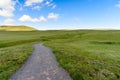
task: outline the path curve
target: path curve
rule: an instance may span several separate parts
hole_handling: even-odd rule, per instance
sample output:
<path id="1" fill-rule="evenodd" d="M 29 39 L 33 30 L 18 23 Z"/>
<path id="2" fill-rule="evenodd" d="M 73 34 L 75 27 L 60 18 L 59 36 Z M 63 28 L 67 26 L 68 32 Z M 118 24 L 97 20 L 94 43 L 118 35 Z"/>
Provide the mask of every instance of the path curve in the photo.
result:
<path id="1" fill-rule="evenodd" d="M 46 47 L 41 44 L 35 44 L 34 47 L 35 49 L 31 56 L 29 58 L 22 67 L 23 68 L 19 68 L 21 69 L 17 71 L 9 80 L 72 80 L 69 75 L 65 70 L 61 68 L 56 60 L 55 56 L 54 55 L 50 49 Z"/>

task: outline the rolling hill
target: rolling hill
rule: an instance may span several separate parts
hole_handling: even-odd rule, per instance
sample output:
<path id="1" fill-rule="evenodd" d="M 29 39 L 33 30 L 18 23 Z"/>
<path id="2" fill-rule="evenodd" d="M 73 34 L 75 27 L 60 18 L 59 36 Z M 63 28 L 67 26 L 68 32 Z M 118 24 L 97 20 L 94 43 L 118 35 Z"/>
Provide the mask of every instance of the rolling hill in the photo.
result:
<path id="1" fill-rule="evenodd" d="M 0 26 L 0 31 L 34 31 L 38 29 L 36 29 L 31 27 L 25 26 Z"/>

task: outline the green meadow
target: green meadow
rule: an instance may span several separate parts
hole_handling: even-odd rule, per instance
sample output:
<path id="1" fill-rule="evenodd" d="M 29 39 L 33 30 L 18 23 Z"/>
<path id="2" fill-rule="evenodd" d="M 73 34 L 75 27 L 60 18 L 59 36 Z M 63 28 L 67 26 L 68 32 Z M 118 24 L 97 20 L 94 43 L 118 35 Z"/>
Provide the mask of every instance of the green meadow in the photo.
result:
<path id="1" fill-rule="evenodd" d="M 4 31 L 0 31 L 0 80 L 8 80 L 10 76 L 16 72 L 22 65 L 27 59 L 30 56 L 34 49 L 32 45 L 35 44 L 40 43 L 40 42 L 49 47 L 54 53 L 59 63 L 70 75 L 73 79 L 74 80 L 120 80 L 120 31 L 118 30 L 69 30 L 67 31 L 63 30 L 59 31 L 56 30 L 52 31 Z"/>

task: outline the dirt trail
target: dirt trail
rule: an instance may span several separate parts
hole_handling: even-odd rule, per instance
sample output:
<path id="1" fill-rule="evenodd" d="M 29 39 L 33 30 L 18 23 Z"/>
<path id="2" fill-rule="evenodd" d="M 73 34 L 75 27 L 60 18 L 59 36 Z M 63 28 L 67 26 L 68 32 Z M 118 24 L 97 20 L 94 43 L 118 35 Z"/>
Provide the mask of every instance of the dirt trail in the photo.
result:
<path id="1" fill-rule="evenodd" d="M 25 63 L 20 70 L 15 73 L 9 80 L 72 80 L 67 72 L 59 66 L 58 62 L 57 62 L 55 57 L 50 49 L 46 47 L 41 44 L 35 44 L 34 47 L 35 49 L 33 53 Z"/>

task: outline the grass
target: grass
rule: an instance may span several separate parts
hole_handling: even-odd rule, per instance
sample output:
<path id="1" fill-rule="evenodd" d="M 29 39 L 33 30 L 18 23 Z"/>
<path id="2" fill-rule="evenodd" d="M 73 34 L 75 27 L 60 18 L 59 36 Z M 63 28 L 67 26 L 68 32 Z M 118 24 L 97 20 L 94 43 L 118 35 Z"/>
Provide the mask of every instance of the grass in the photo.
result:
<path id="1" fill-rule="evenodd" d="M 75 31 L 41 31 L 21 32 L 10 32 L 0 31 L 0 80 L 8 80 L 8 79 L 15 71 L 19 69 L 24 62 L 32 52 L 33 50 L 32 44 L 43 42 L 44 44 L 52 49 L 56 56 L 58 61 L 63 68 L 67 70 L 73 79 L 74 80 L 120 80 L 120 35 L 120 31 L 119 30 L 114 31 L 114 30 L 109 31 L 91 30 L 77 30 Z"/>
<path id="2" fill-rule="evenodd" d="M 37 29 L 31 28 L 33 27 L 23 26 L 0 26 L 0 30 L 5 31 L 35 31 Z"/>
<path id="3" fill-rule="evenodd" d="M 6 48 L 4 48 L 0 49 L 0 80 L 8 80 L 11 75 L 12 74 L 17 70 L 20 68 L 21 64 L 23 64 L 23 63 L 28 57 L 32 52 L 33 49 L 32 49 L 31 45 L 25 44 L 27 45 L 22 45 L 14 46 Z"/>

